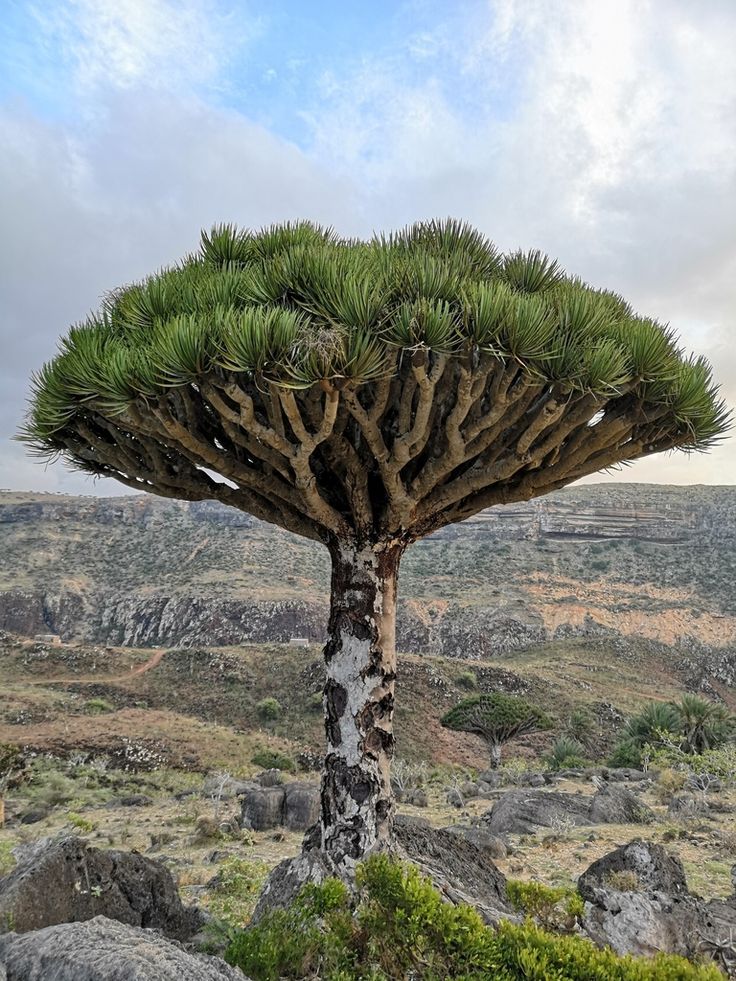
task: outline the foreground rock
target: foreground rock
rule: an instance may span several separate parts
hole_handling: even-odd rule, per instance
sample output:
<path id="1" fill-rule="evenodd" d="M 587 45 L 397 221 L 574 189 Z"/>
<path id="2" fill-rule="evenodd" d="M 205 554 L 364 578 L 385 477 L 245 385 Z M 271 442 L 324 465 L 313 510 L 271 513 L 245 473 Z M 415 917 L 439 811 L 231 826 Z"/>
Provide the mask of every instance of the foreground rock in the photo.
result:
<path id="1" fill-rule="evenodd" d="M 100 916 L 84 922 L 61 924 L 24 934 L 8 933 L 0 936 L 0 976 L 8 981 L 244 981 L 245 977 L 240 970 L 229 966 L 219 958 L 189 953 L 180 944 L 166 939 L 154 932 L 134 927 Z"/>
<path id="2" fill-rule="evenodd" d="M 630 791 L 619 785 L 606 785 L 592 796 L 531 789 L 512 790 L 505 793 L 484 817 L 484 823 L 490 832 L 499 836 L 511 834 L 534 834 L 540 827 L 553 829 L 591 824 L 648 823 L 654 819 L 654 813 Z"/>
<path id="3" fill-rule="evenodd" d="M 28 850 L 17 866 L 0 881 L 0 932 L 11 930 L 22 933 L 57 924 L 88 920 L 100 915 L 134 926 L 156 928 L 168 937 L 186 941 L 199 930 L 205 918 L 201 911 L 183 906 L 170 872 L 162 863 L 139 854 L 113 850 L 104 851 L 90 847 L 84 839 L 72 836 L 57 840 L 41 840 Z"/>
<path id="4" fill-rule="evenodd" d="M 736 916 L 735 906 L 719 901 L 708 903 L 689 893 L 683 868 L 679 860 L 660 845 L 636 840 L 611 852 L 592 864 L 578 881 L 578 888 L 585 902 L 583 929 L 594 942 L 601 946 L 611 946 L 618 954 L 652 955 L 658 952 L 676 953 L 691 958 L 704 954 L 710 941 L 721 939 L 736 928 Z"/>
<path id="5" fill-rule="evenodd" d="M 447 830 L 432 828 L 426 821 L 407 819 L 399 814 L 395 823 L 392 853 L 396 858 L 409 861 L 418 867 L 451 902 L 473 905 L 487 923 L 496 924 L 502 919 L 517 919 L 508 903 L 505 878 L 485 851 L 478 848 L 471 840 Z M 306 881 L 321 881 L 335 873 L 326 856 L 318 849 L 319 835 L 316 826 L 305 837 L 301 855 L 281 862 L 271 874 L 257 904 L 253 917 L 256 922 L 268 909 L 286 907 Z"/>

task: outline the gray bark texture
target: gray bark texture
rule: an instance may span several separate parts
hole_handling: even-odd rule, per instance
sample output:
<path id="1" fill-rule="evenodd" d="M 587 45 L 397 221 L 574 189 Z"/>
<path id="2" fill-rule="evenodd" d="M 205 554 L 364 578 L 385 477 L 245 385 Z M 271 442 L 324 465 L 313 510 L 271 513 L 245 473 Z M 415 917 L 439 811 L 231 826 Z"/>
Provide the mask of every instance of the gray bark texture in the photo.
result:
<path id="1" fill-rule="evenodd" d="M 395 636 L 396 584 L 402 545 L 390 542 L 361 546 L 354 543 L 335 542 L 331 545 L 332 565 L 332 595 L 328 641 L 325 648 L 326 680 L 324 693 L 327 748 L 321 788 L 321 847 L 335 865 L 348 871 L 371 850 L 390 839 L 393 814 L 390 766 L 394 751 L 393 718 L 396 665 Z"/>

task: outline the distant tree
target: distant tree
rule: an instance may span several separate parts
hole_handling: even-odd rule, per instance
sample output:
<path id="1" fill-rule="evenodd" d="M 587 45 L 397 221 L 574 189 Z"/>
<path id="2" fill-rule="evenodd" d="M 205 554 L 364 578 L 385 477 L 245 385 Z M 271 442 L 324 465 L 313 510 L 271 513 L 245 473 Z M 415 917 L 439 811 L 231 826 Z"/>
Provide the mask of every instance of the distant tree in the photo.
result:
<path id="1" fill-rule="evenodd" d="M 522 698 L 501 693 L 477 695 L 463 700 L 442 717 L 441 724 L 448 729 L 473 733 L 479 735 L 488 745 L 491 769 L 496 769 L 500 764 L 502 746 L 515 737 L 550 727 L 552 723 L 543 712 Z"/>
<path id="2" fill-rule="evenodd" d="M 321 845 L 335 869 L 347 869 L 391 834 L 396 589 L 400 558 L 413 541 L 491 506 L 532 499 L 602 469 L 666 450 L 705 450 L 724 434 L 729 418 L 705 360 L 684 355 L 669 328 L 636 314 L 620 296 L 585 285 L 539 252 L 501 254 L 482 234 L 456 221 L 420 223 L 400 233 L 367 241 L 347 240 L 303 221 L 251 233 L 222 225 L 203 235 L 200 250 L 176 266 L 109 294 L 98 314 L 68 332 L 58 355 L 35 376 L 31 409 L 21 437 L 45 458 L 62 456 L 72 466 L 95 475 L 113 477 L 133 489 L 192 501 L 216 499 L 327 546 L 333 561 L 325 694 L 327 748 L 322 786 Z"/>
<path id="3" fill-rule="evenodd" d="M 686 753 L 699 754 L 711 749 L 717 749 L 730 739 L 734 732 L 734 718 L 724 706 L 693 694 L 684 694 L 674 706 L 680 721 L 679 730 L 681 741 L 681 747 Z"/>

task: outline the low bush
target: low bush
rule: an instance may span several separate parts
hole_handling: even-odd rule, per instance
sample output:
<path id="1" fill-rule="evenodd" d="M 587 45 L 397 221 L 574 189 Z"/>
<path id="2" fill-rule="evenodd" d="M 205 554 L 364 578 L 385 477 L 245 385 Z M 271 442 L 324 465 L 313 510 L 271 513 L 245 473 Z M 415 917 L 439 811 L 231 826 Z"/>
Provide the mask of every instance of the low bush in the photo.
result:
<path id="1" fill-rule="evenodd" d="M 477 678 L 474 672 L 467 670 L 458 674 L 455 679 L 456 684 L 460 687 L 466 690 L 473 690 L 477 688 Z"/>
<path id="2" fill-rule="evenodd" d="M 294 772 L 296 768 L 293 760 L 285 754 L 278 751 L 267 749 L 263 749 L 257 751 L 251 758 L 252 763 L 265 769 L 279 769 L 288 772 Z"/>
<path id="3" fill-rule="evenodd" d="M 69 812 L 67 815 L 67 821 L 74 827 L 84 833 L 90 833 L 96 829 L 96 824 L 75 812 Z"/>
<path id="4" fill-rule="evenodd" d="M 89 715 L 96 715 L 105 714 L 114 711 L 114 706 L 106 700 L 97 696 L 96 698 L 88 699 L 84 705 L 84 712 Z"/>
<path id="5" fill-rule="evenodd" d="M 262 720 L 267 721 L 274 721 L 280 718 L 282 711 L 282 707 L 279 701 L 274 697 L 266 697 L 259 701 L 256 706 L 257 713 Z"/>
<path id="6" fill-rule="evenodd" d="M 585 765 L 585 749 L 576 739 L 563 735 L 556 740 L 547 758 L 548 763 L 551 769 L 556 770 L 580 767 Z"/>
<path id="7" fill-rule="evenodd" d="M 581 937 L 552 935 L 529 920 L 522 925 L 503 923 L 495 930 L 485 925 L 476 911 L 467 905 L 450 905 L 414 866 L 398 864 L 384 854 L 369 858 L 357 869 L 357 896 L 352 900 L 345 885 L 335 879 L 305 886 L 290 908 L 267 913 L 255 927 L 230 931 L 225 958 L 256 981 L 318 977 L 327 981 L 387 981 L 408 977 L 422 981 L 449 979 L 511 981 L 724 981 L 715 966 L 695 966 L 681 957 L 660 955 L 650 960 L 616 956 L 610 949 L 600 950 Z"/>
<path id="8" fill-rule="evenodd" d="M 584 903 L 577 890 L 572 887 L 552 887 L 536 881 L 526 881 L 509 879 L 507 883 L 507 893 L 509 900 L 514 908 L 527 914 L 535 919 L 546 929 L 572 931 L 582 918 Z"/>

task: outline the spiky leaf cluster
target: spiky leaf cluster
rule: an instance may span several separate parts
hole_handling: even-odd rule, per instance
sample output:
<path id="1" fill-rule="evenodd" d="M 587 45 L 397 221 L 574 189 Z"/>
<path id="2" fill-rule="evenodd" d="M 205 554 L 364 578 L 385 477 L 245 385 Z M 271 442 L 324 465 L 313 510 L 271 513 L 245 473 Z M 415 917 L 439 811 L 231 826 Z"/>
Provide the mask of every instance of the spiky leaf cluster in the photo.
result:
<path id="1" fill-rule="evenodd" d="M 224 224 L 202 235 L 199 251 L 173 267 L 109 294 L 98 313 L 68 331 L 57 356 L 34 377 L 30 413 L 21 437 L 43 456 L 61 455 L 81 469 L 170 496 L 216 497 L 314 537 L 351 531 L 366 535 L 400 530 L 415 537 L 497 500 L 483 490 L 505 488 L 499 500 L 534 496 L 586 473 L 666 448 L 706 449 L 722 435 L 729 421 L 705 360 L 684 355 L 669 328 L 635 314 L 623 299 L 564 275 L 556 262 L 537 252 L 502 254 L 479 232 L 457 221 L 426 222 L 371 241 L 346 240 L 304 221 L 249 233 Z M 468 473 L 468 493 L 446 486 Z M 605 420 L 592 441 L 586 428 Z"/>

